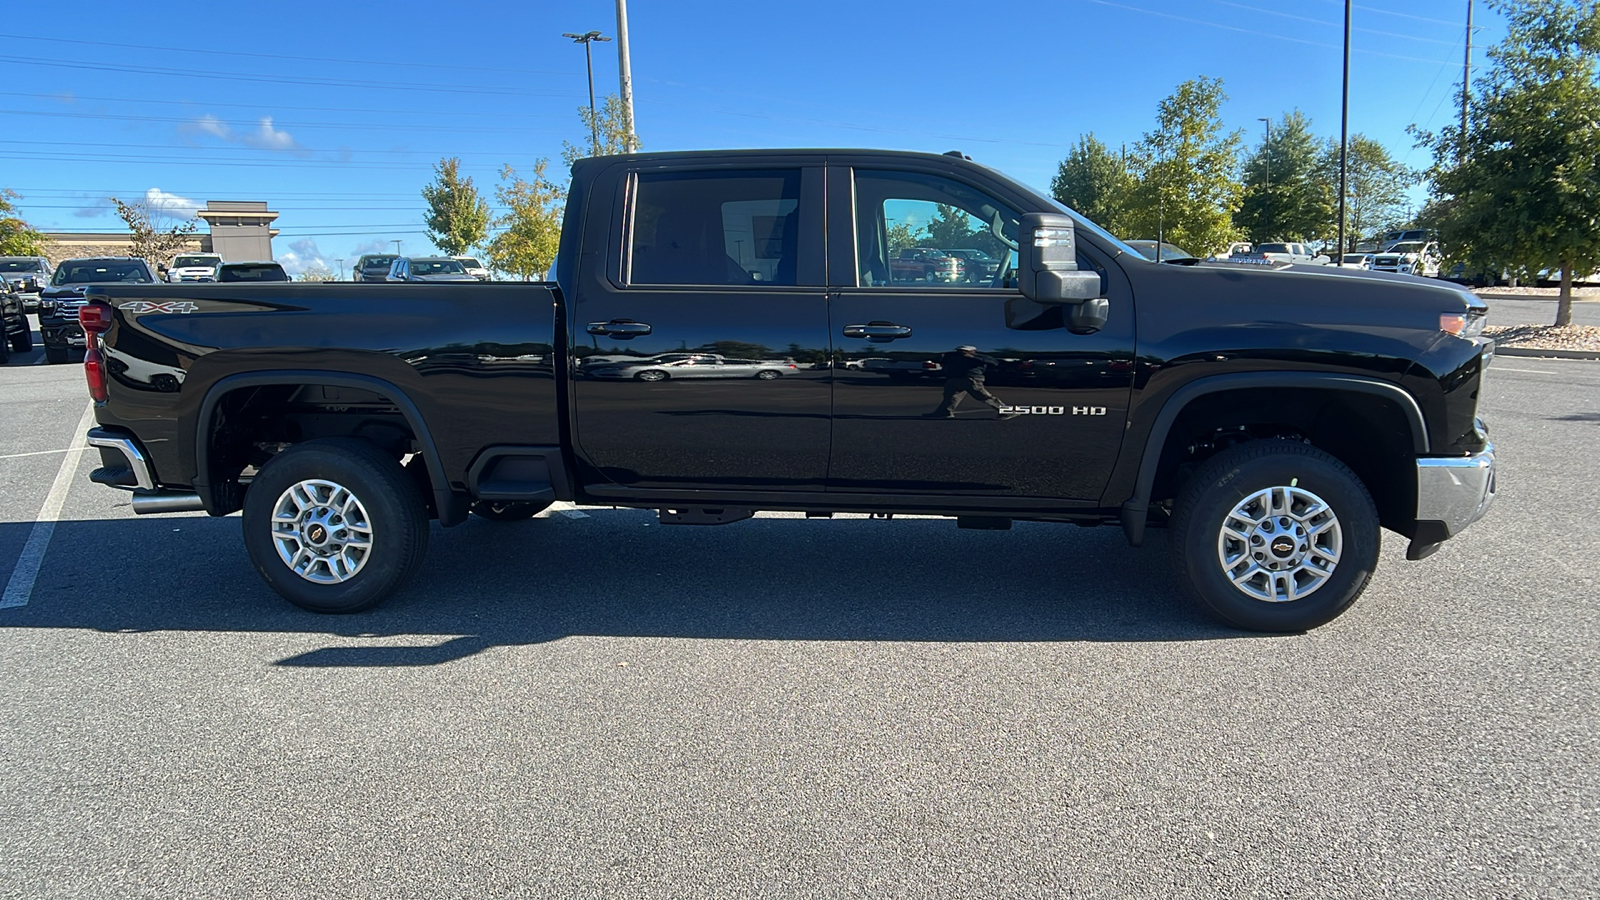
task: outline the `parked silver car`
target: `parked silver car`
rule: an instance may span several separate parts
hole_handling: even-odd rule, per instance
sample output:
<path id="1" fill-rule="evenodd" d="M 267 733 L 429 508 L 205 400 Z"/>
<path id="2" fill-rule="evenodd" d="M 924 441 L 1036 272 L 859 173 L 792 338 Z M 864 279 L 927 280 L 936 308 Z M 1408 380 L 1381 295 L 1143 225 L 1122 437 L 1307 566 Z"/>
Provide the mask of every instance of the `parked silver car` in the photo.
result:
<path id="1" fill-rule="evenodd" d="M 474 282 L 478 280 L 468 273 L 460 261 L 447 257 L 427 257 L 417 258 L 397 257 L 392 262 L 385 281 L 393 283 L 401 282 L 420 283 L 449 282 Z"/>
<path id="2" fill-rule="evenodd" d="M 798 363 L 788 360 L 756 360 L 728 359 L 715 355 L 707 354 L 663 361 L 650 360 L 636 363 L 592 367 L 584 373 L 593 378 L 657 382 L 673 379 L 720 378 L 753 378 L 771 380 L 799 371 Z"/>

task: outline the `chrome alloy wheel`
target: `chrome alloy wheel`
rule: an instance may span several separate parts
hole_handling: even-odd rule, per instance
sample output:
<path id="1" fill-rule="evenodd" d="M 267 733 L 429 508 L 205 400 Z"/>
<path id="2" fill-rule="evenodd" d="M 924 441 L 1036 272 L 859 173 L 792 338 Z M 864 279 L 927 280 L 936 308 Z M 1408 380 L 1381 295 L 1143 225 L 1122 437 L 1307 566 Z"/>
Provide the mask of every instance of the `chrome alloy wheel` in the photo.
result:
<path id="1" fill-rule="evenodd" d="M 287 488 L 277 500 L 272 514 L 271 535 L 279 557 L 291 570 L 308 581 L 319 584 L 341 584 L 360 572 L 371 554 L 373 532 L 367 512 L 355 495 L 339 484 L 324 480 L 303 480 Z"/>
<path id="2" fill-rule="evenodd" d="M 1302 599 L 1324 585 L 1337 567 L 1343 547 L 1341 524 L 1329 505 L 1314 493 L 1295 486 L 1273 486 L 1244 497 L 1224 518 L 1218 540 L 1218 558 L 1226 576 L 1243 594 L 1264 602 L 1286 602 Z"/>

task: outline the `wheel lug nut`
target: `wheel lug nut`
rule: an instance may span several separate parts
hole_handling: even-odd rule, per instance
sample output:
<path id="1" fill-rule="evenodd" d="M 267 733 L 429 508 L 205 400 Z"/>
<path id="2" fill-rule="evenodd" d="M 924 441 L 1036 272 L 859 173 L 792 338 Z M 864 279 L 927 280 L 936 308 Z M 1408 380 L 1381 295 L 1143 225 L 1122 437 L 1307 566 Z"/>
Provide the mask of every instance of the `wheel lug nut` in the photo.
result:
<path id="1" fill-rule="evenodd" d="M 1258 552 L 1254 554 L 1254 558 L 1258 560 L 1265 560 L 1265 554 Z"/>

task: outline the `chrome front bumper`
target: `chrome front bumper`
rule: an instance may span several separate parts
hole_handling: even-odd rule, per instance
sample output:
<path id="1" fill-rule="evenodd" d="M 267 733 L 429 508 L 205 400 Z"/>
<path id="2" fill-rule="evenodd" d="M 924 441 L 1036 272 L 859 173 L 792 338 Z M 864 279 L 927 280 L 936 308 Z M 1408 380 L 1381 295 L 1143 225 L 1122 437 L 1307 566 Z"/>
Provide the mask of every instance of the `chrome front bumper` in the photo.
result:
<path id="1" fill-rule="evenodd" d="M 1482 452 L 1466 457 L 1417 458 L 1417 493 L 1416 516 L 1418 528 L 1407 558 L 1417 559 L 1430 553 L 1442 541 L 1457 535 L 1484 515 L 1493 501 L 1496 489 L 1494 445 L 1490 442 Z"/>

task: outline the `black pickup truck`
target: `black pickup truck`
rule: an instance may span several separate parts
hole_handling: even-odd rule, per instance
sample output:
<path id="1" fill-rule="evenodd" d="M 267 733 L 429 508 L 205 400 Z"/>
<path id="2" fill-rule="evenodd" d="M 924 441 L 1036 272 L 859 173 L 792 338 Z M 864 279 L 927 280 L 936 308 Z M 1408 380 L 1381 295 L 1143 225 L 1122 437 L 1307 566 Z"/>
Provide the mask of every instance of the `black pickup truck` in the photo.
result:
<path id="1" fill-rule="evenodd" d="M 553 284 L 322 284 L 94 286 L 80 317 L 92 340 L 85 362 L 99 422 L 88 438 L 103 456 L 93 480 L 133 491 L 135 511 L 242 512 L 243 541 L 256 569 L 289 601 L 311 610 L 340 613 L 369 607 L 397 588 L 422 559 L 432 519 L 448 528 L 475 513 L 495 521 L 530 516 L 557 500 L 657 509 L 664 524 L 723 524 L 766 510 L 942 515 L 967 528 L 1007 528 L 1015 520 L 1120 526 L 1135 546 L 1152 526 L 1168 528 L 1171 555 L 1202 608 L 1239 628 L 1293 632 L 1331 621 L 1362 593 L 1378 558 L 1381 526 L 1410 539 L 1409 559 L 1420 559 L 1483 515 L 1494 495 L 1494 452 L 1476 412 L 1481 374 L 1494 346 L 1480 337 L 1486 305 L 1441 281 L 1316 266 L 1156 263 L 1032 189 L 958 156 L 840 150 L 652 153 L 587 159 L 575 164 Z M 1003 262 L 986 282 L 896 281 L 891 244 L 944 205 L 967 214 L 969 245 Z M 908 382 L 862 366 L 864 358 L 938 367 L 938 377 Z M 694 357 L 783 364 L 783 377 L 756 377 L 760 366 L 695 367 Z M 638 359 L 637 377 L 590 377 L 592 356 L 613 376 Z"/>

